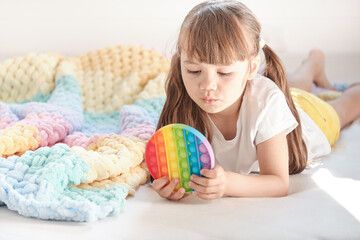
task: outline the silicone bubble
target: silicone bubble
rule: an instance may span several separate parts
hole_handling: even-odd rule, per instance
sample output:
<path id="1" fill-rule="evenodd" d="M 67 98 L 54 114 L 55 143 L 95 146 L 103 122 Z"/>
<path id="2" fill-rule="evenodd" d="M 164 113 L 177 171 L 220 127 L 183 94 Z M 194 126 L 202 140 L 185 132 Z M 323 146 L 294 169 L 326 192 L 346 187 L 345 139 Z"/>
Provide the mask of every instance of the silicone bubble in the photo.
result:
<path id="1" fill-rule="evenodd" d="M 180 180 L 178 185 L 175 190 L 177 190 L 181 187 L 183 187 L 187 193 L 193 191 L 188 185 L 191 175 L 194 174 L 201 176 L 200 171 L 202 169 L 213 169 L 215 163 L 213 151 L 210 144 L 203 134 L 188 125 L 180 124 L 171 124 L 163 127 L 154 133 L 149 140 L 146 147 L 145 156 L 145 160 L 150 173 L 154 179 L 157 179 L 165 176 L 169 177 L 170 181 L 176 177 Z"/>

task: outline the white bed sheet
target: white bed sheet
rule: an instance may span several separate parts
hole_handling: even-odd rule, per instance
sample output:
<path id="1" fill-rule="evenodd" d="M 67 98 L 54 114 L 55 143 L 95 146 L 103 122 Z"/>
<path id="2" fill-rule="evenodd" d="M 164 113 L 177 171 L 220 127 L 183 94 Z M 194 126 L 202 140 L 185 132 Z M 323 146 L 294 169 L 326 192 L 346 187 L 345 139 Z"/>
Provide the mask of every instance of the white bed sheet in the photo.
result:
<path id="1" fill-rule="evenodd" d="M 17 239 L 52 239 L 56 240 L 73 239 L 216 239 L 360 239 L 360 118 L 349 127 L 342 132 L 338 141 L 330 154 L 316 167 L 290 177 L 291 184 L 289 196 L 281 198 L 266 198 L 260 199 L 244 198 L 240 199 L 232 198 L 226 198 L 210 201 L 204 201 L 192 196 L 177 202 L 168 201 L 160 198 L 152 189 L 150 185 L 140 186 L 135 195 L 127 200 L 127 205 L 121 214 L 95 222 L 86 223 L 47 221 L 24 217 L 8 209 L 4 206 L 0 207 L 0 240 Z"/>

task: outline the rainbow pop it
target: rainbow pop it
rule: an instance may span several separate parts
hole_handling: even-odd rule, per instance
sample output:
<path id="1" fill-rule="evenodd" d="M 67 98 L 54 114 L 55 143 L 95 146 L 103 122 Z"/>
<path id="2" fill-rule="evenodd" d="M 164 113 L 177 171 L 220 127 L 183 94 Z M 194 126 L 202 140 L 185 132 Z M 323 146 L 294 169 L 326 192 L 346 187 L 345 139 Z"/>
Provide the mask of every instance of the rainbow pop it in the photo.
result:
<path id="1" fill-rule="evenodd" d="M 149 140 L 146 147 L 145 156 L 145 160 L 150 173 L 155 180 L 164 176 L 169 176 L 170 181 L 177 177 L 180 181 L 175 190 L 177 190 L 181 187 L 183 187 L 187 193 L 193 191 L 188 185 L 191 175 L 194 174 L 201 176 L 200 170 L 204 168 L 210 169 L 214 169 L 214 155 L 210 144 L 203 134 L 191 127 L 183 124 L 169 124 L 156 131 Z"/>

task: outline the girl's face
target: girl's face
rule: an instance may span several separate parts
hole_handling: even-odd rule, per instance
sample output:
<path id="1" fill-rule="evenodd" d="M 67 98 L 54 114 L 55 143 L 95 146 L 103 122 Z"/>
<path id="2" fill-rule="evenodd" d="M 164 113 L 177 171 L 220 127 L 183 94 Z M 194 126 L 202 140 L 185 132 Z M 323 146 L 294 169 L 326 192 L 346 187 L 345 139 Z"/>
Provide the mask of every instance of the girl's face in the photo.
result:
<path id="1" fill-rule="evenodd" d="M 251 63 L 252 67 L 250 69 L 248 60 L 235 62 L 230 65 L 212 65 L 199 62 L 195 59 L 189 59 L 185 51 L 181 51 L 181 69 L 182 77 L 186 90 L 190 97 L 201 109 L 210 114 L 214 114 L 221 113 L 225 114 L 237 113 L 240 107 L 241 96 L 248 80 L 253 79 L 257 71 L 258 67 L 260 61 L 258 57 Z"/>

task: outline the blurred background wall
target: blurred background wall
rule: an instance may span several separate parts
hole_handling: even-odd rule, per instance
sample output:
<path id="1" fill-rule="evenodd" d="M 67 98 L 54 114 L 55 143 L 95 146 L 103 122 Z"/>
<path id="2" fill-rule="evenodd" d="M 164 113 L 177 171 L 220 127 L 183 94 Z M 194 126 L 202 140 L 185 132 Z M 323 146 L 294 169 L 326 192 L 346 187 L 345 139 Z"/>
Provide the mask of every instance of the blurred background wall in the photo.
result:
<path id="1" fill-rule="evenodd" d="M 37 53 L 54 52 L 69 56 L 81 54 L 95 49 L 124 43 L 142 45 L 157 49 L 170 55 L 182 21 L 189 10 L 198 3 L 203 2 L 199 0 L 100 0 L 30 0 L 0 0 L 0 61 L 13 56 L 22 55 L 32 52 Z M 360 66 L 360 0 L 244 0 L 243 2 L 255 13 L 262 24 L 263 30 L 263 37 L 268 44 L 294 68 L 311 48 L 321 48 L 330 59 L 334 58 L 346 60 L 350 59 L 355 65 Z"/>

